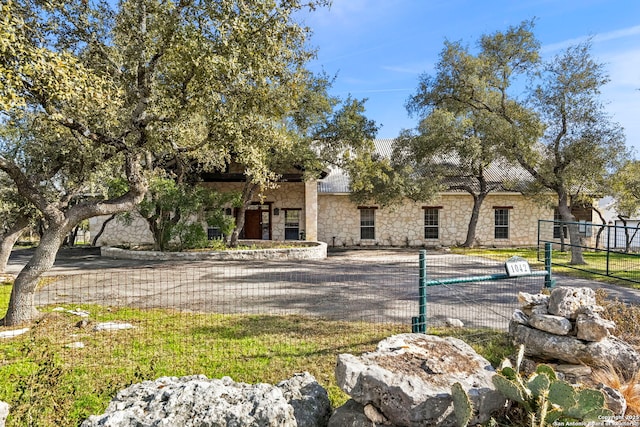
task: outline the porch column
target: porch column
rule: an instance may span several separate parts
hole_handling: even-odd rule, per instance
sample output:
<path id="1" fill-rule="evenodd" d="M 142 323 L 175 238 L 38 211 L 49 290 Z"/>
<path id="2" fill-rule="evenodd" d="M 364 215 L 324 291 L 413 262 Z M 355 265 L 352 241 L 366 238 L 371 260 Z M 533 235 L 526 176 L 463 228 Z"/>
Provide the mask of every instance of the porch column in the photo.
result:
<path id="1" fill-rule="evenodd" d="M 308 241 L 317 241 L 318 237 L 317 228 L 318 213 L 317 200 L 317 180 L 310 180 L 305 182 L 305 219 L 304 217 L 305 224 L 305 239 Z"/>

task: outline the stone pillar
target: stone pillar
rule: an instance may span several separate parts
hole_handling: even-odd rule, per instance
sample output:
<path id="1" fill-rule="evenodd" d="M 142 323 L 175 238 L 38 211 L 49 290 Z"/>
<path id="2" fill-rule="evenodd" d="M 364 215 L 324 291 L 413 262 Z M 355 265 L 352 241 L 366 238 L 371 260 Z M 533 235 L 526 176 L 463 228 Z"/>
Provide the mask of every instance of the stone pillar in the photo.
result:
<path id="1" fill-rule="evenodd" d="M 305 227 L 305 240 L 310 241 L 317 241 L 318 237 L 318 232 L 317 228 L 318 220 L 318 211 L 317 188 L 317 180 L 305 181 L 305 215 L 304 219 Z"/>

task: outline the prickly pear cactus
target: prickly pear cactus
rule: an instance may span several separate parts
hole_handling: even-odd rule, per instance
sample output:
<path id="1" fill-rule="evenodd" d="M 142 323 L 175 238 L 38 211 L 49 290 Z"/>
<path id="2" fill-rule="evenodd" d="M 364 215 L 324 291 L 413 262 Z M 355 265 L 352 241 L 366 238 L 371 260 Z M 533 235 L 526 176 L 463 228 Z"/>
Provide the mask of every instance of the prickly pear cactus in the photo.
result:
<path id="1" fill-rule="evenodd" d="M 469 424 L 473 416 L 473 407 L 468 395 L 465 391 L 460 383 L 454 383 L 451 390 L 453 400 L 455 419 L 456 417 L 456 423 L 458 427 L 467 427 Z"/>
<path id="2" fill-rule="evenodd" d="M 495 386 L 505 397 L 521 406 L 527 413 L 532 427 L 549 425 L 558 420 L 583 421 L 596 421 L 605 417 L 613 416 L 613 412 L 606 408 L 605 396 L 599 390 L 589 389 L 577 389 L 569 383 L 559 380 L 553 369 L 546 365 L 539 365 L 534 373 L 530 377 L 524 378 L 519 371 L 525 348 L 521 346 L 515 367 L 504 366 L 492 379 Z"/>

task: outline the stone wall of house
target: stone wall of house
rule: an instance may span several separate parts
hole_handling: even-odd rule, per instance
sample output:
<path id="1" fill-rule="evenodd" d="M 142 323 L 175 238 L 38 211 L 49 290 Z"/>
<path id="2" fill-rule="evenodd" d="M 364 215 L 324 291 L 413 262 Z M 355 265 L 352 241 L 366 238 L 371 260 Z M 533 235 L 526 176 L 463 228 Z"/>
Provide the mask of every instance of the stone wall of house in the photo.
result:
<path id="1" fill-rule="evenodd" d="M 118 217 L 115 218 L 108 223 L 103 233 L 99 238 L 96 244 L 98 246 L 131 245 L 146 244 L 153 243 L 153 236 L 149 229 L 148 224 L 138 213 L 132 212 L 128 221 L 125 221 Z M 100 216 L 89 219 L 90 225 L 91 236 L 95 236 L 100 230 L 104 222 L 110 218 L 109 216 Z"/>
<path id="2" fill-rule="evenodd" d="M 361 240 L 360 235 L 360 207 L 350 201 L 348 195 L 340 195 L 318 194 L 318 240 L 326 242 L 330 246 L 380 245 L 403 246 L 451 246 L 464 243 L 473 205 L 473 201 L 470 195 L 461 193 L 447 193 L 428 203 L 408 201 L 399 206 L 375 209 L 375 240 Z M 485 200 L 482 207 L 476 233 L 477 244 L 485 246 L 529 246 L 537 244 L 537 219 L 553 219 L 553 210 L 518 194 L 503 194 L 490 194 Z M 439 239 L 424 239 L 424 207 L 438 208 L 439 214 Z M 509 239 L 494 239 L 494 211 L 496 207 L 507 209 L 509 213 Z"/>
<path id="3" fill-rule="evenodd" d="M 263 203 L 271 202 L 272 240 L 284 241 L 285 219 L 283 209 L 301 209 L 300 224 L 300 231 L 305 231 L 305 183 L 280 183 L 278 189 L 267 190 L 264 194 Z M 129 223 L 116 219 L 109 222 L 97 243 L 98 246 L 128 245 L 135 244 L 146 244 L 154 242 L 145 219 L 133 212 Z M 242 190 L 243 183 L 206 183 L 207 186 L 221 192 Z M 109 218 L 108 216 L 101 216 L 90 219 L 90 228 L 92 236 L 97 234 L 105 220 Z M 260 196 L 256 194 L 253 201 L 261 202 Z M 279 208 L 279 215 L 274 215 L 275 208 Z"/>
<path id="4" fill-rule="evenodd" d="M 269 189 L 264 192 L 262 201 L 257 193 L 254 197 L 254 202 L 271 203 L 271 224 L 272 240 L 283 241 L 285 236 L 285 215 L 283 209 L 301 209 L 300 222 L 300 231 L 304 231 L 305 225 L 304 220 L 306 212 L 305 209 L 305 183 L 288 183 L 279 183 L 278 188 L 274 189 Z M 244 183 L 206 183 L 207 186 L 221 192 L 236 191 L 242 191 Z M 277 207 L 280 213 L 276 216 L 274 212 Z"/>
<path id="5" fill-rule="evenodd" d="M 453 246 L 464 242 L 473 204 L 472 197 L 464 193 L 444 193 L 431 202 L 407 202 L 398 206 L 375 209 L 375 239 L 361 240 L 360 235 L 360 207 L 350 201 L 348 195 L 323 194 L 319 193 L 317 197 L 318 203 L 316 212 L 309 212 L 312 219 L 317 214 L 317 240 L 325 242 L 330 246 L 373 246 L 377 245 L 392 246 Z M 476 233 L 476 244 L 484 246 L 526 246 L 537 245 L 537 219 L 553 219 L 553 210 L 518 194 L 502 194 L 489 194 L 482 207 Z M 305 218 L 312 203 L 305 204 L 305 183 L 280 183 L 279 188 L 265 191 L 262 200 L 256 193 L 255 202 L 261 201 L 271 209 L 271 230 L 272 240 L 283 241 L 285 236 L 285 209 L 301 209 L 299 231 L 306 232 Z M 127 224 L 120 220 L 111 221 L 98 241 L 98 245 L 142 244 L 153 242 L 145 220 L 133 214 L 131 223 Z M 439 239 L 425 239 L 424 235 L 424 207 L 432 207 L 439 210 Z M 494 239 L 494 210 L 497 206 L 509 211 L 509 239 Z M 208 183 L 207 185 L 219 191 L 240 191 L 244 183 Z M 90 226 L 92 235 L 97 233 L 106 217 L 91 218 Z"/>

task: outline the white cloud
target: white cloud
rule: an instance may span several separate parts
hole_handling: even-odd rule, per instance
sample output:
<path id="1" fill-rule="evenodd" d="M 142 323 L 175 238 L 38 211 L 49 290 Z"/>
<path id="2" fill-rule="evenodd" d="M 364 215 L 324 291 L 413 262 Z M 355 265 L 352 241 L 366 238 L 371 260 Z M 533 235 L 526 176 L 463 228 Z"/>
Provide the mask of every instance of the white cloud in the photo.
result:
<path id="1" fill-rule="evenodd" d="M 433 62 L 429 61 L 422 61 L 424 62 L 409 63 L 407 64 L 382 66 L 381 68 L 384 70 L 393 72 L 397 73 L 419 75 L 433 70 L 434 66 Z"/>
<path id="2" fill-rule="evenodd" d="M 611 31 L 610 32 L 592 35 L 586 35 L 579 37 L 543 46 L 541 51 L 544 53 L 549 53 L 564 49 L 572 45 L 587 41 L 590 37 L 594 45 L 600 43 L 632 37 L 640 35 L 640 25 Z"/>
<path id="3" fill-rule="evenodd" d="M 640 89 L 640 48 L 600 56 L 599 58 L 604 62 L 611 79 L 610 86 L 632 87 L 636 89 Z"/>

